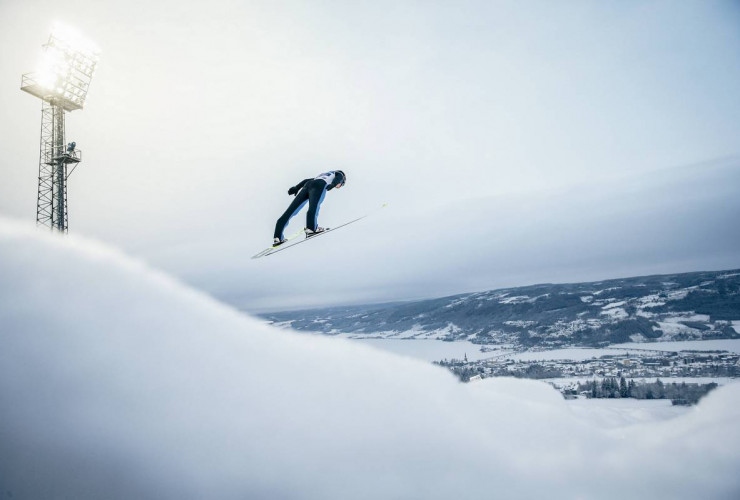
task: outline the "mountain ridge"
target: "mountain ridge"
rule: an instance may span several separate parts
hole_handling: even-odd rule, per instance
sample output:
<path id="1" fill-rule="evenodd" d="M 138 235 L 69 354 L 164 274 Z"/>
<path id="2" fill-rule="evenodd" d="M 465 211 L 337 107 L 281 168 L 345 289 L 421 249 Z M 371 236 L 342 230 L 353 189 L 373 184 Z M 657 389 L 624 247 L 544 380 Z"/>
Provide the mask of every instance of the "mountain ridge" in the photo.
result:
<path id="1" fill-rule="evenodd" d="M 301 331 L 309 331 L 330 334 L 346 333 L 354 337 L 374 338 L 432 338 L 449 341 L 466 340 L 479 344 L 505 344 L 524 347 L 605 346 L 613 343 L 655 341 L 740 338 L 740 269 L 652 275 L 577 283 L 554 284 L 548 283 L 460 294 L 444 297 L 384 305 L 363 305 L 280 312 L 260 315 L 271 323 Z"/>

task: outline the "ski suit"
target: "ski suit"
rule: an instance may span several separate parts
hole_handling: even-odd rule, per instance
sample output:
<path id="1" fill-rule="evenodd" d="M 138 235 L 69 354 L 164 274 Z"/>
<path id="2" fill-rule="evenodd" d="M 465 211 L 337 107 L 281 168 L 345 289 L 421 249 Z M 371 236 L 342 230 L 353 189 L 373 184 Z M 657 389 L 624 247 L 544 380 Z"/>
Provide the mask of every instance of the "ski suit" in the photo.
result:
<path id="1" fill-rule="evenodd" d="M 284 230 L 291 218 L 297 214 L 303 207 L 307 201 L 309 205 L 305 227 L 311 230 L 316 230 L 318 222 L 318 217 L 321 204 L 327 191 L 344 184 L 345 180 L 345 175 L 340 171 L 330 171 L 313 178 L 305 179 L 289 189 L 288 194 L 296 196 L 288 208 L 277 221 L 274 236 L 275 238 L 284 239 Z"/>

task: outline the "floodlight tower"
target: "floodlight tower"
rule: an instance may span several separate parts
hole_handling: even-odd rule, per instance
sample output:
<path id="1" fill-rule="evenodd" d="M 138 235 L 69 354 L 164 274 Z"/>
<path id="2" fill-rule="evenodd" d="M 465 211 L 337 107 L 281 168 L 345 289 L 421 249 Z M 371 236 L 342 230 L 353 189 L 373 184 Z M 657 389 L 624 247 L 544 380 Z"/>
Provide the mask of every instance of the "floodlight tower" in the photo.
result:
<path id="1" fill-rule="evenodd" d="M 83 108 L 89 86 L 99 58 L 99 49 L 72 29 L 58 23 L 53 29 L 48 41 L 43 47 L 42 60 L 36 72 L 22 75 L 21 90 L 42 99 L 42 113 L 36 223 L 66 233 L 68 229 L 67 196 L 67 180 L 81 160 L 81 154 L 75 143 L 65 144 L 65 113 Z"/>

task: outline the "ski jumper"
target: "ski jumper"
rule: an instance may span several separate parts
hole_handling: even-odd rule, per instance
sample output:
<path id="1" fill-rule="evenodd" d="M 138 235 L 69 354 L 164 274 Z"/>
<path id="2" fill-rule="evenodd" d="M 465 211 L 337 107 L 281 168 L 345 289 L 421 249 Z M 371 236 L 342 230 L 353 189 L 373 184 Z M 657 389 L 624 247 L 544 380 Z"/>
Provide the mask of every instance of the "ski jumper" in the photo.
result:
<path id="1" fill-rule="evenodd" d="M 315 231 L 317 227 L 319 211 L 326 192 L 336 187 L 344 184 L 346 178 L 343 172 L 339 171 L 332 171 L 321 174 L 314 178 L 305 179 L 289 189 L 288 194 L 295 194 L 295 198 L 287 209 L 277 221 L 274 236 L 275 238 L 284 239 L 284 230 L 289 222 L 303 207 L 308 201 L 309 205 L 306 221 L 306 228 Z"/>

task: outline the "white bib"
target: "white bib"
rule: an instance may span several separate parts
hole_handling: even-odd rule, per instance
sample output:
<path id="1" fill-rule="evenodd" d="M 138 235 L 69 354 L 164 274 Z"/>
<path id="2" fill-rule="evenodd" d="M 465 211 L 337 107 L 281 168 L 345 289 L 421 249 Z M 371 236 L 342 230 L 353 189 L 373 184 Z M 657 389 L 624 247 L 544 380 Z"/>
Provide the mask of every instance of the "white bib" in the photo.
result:
<path id="1" fill-rule="evenodd" d="M 331 184 L 334 180 L 336 175 L 334 170 L 329 172 L 323 173 L 314 178 L 324 180 L 327 184 L 327 185 Z"/>

